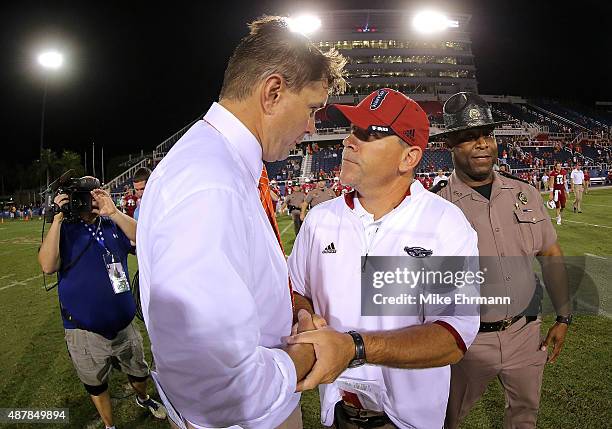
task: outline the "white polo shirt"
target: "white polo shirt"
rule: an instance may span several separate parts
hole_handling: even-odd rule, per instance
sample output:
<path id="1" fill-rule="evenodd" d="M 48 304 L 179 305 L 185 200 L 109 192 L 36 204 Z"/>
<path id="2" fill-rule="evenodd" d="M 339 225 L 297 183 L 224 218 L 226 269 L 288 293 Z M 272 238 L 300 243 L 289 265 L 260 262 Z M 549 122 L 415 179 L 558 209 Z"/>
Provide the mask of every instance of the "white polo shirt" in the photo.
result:
<path id="1" fill-rule="evenodd" d="M 315 311 L 326 319 L 331 327 L 342 332 L 351 330 L 364 331 L 390 330 L 440 321 L 451 325 L 467 347 L 471 344 L 479 329 L 479 317 L 432 316 L 361 316 L 361 278 L 360 259 L 362 255 L 379 256 L 406 256 L 404 249 L 407 245 L 432 250 L 436 256 L 478 256 L 477 235 L 459 208 L 427 190 L 415 179 L 410 188 L 410 193 L 399 206 L 376 222 L 350 194 L 319 204 L 309 212 L 295 242 L 289 261 L 289 270 L 294 290 L 312 300 Z M 328 426 L 333 423 L 334 405 L 341 399 L 340 386 L 347 380 L 363 380 L 379 391 L 382 408 L 399 428 L 439 428 L 443 425 L 450 384 L 450 366 L 424 369 L 402 369 L 371 365 L 365 365 L 358 368 L 348 369 L 332 384 L 320 386 L 322 422 Z M 335 252 L 329 251 L 332 242 Z"/>
<path id="2" fill-rule="evenodd" d="M 155 169 L 147 182 L 147 190 L 142 201 L 137 232 L 137 242 L 142 308 L 162 389 L 176 410 L 197 428 L 233 426 L 268 429 L 279 426 L 298 405 L 295 368 L 288 354 L 281 350 L 281 337 L 291 334 L 292 310 L 286 261 L 259 198 L 258 183 L 262 169 L 262 149 L 255 137 L 238 119 L 216 102 L 202 120 L 193 125 Z"/>
<path id="3" fill-rule="evenodd" d="M 584 174 L 583 170 L 573 169 L 570 176 L 571 178 L 571 182 L 575 185 L 582 185 L 584 181 Z"/>

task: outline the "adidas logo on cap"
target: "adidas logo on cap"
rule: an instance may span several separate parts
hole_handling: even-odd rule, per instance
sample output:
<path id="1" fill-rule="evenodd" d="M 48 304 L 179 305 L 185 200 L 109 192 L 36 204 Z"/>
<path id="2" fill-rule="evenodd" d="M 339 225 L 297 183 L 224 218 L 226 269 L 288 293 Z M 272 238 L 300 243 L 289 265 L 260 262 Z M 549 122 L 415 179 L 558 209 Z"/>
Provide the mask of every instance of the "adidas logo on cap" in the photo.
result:
<path id="1" fill-rule="evenodd" d="M 333 242 L 327 246 L 326 247 L 322 252 L 324 254 L 328 253 L 332 253 L 334 254 L 337 252 L 335 246 Z"/>

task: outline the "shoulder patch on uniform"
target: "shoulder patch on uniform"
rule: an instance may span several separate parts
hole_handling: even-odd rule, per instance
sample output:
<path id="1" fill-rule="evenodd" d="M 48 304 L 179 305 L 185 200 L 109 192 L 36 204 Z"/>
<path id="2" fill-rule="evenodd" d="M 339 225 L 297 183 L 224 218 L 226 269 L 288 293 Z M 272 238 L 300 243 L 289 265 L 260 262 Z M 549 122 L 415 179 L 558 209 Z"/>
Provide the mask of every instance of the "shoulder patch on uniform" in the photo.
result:
<path id="1" fill-rule="evenodd" d="M 437 194 L 438 193 L 449 184 L 447 180 L 440 180 L 437 184 L 429 189 L 429 191 Z"/>
<path id="2" fill-rule="evenodd" d="M 515 180 L 531 185 L 531 183 L 527 180 L 517 177 L 509 173 L 501 171 L 498 171 L 499 174 L 507 178 Z"/>

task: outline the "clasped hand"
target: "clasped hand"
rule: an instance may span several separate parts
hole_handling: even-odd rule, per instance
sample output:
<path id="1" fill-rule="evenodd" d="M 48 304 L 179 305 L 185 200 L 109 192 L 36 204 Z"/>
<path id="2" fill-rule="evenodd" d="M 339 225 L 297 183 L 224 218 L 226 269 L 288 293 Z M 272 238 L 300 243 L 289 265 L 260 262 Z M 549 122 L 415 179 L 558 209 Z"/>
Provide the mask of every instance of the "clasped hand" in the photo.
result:
<path id="1" fill-rule="evenodd" d="M 287 340 L 287 344 L 312 344 L 315 352 L 315 364 L 305 378 L 297 382 L 297 392 L 316 388 L 320 384 L 332 383 L 348 366 L 355 354 L 355 348 L 353 340 L 350 334 L 339 332 L 328 326 L 324 318 L 316 314 L 312 315 L 312 320 L 315 330 L 303 330 L 299 327 L 304 317 L 311 317 L 305 310 L 300 310 L 298 317 L 299 322 L 294 325 L 291 336 Z"/>

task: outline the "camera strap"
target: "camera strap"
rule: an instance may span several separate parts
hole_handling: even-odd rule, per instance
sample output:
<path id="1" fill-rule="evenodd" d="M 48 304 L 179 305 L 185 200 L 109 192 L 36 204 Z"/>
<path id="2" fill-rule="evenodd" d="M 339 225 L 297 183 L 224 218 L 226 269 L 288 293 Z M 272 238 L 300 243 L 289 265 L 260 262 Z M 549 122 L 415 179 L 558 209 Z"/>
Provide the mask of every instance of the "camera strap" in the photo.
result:
<path id="1" fill-rule="evenodd" d="M 70 269 L 76 265 L 76 264 L 80 259 L 87 251 L 95 240 L 88 240 L 88 242 L 84 249 L 80 252 L 78 256 L 72 260 L 69 264 L 64 267 L 61 267 L 60 271 L 64 272 L 68 271 Z M 102 227 L 100 222 L 98 228 Z M 101 223 L 101 218 L 100 217 L 100 221 Z"/>

